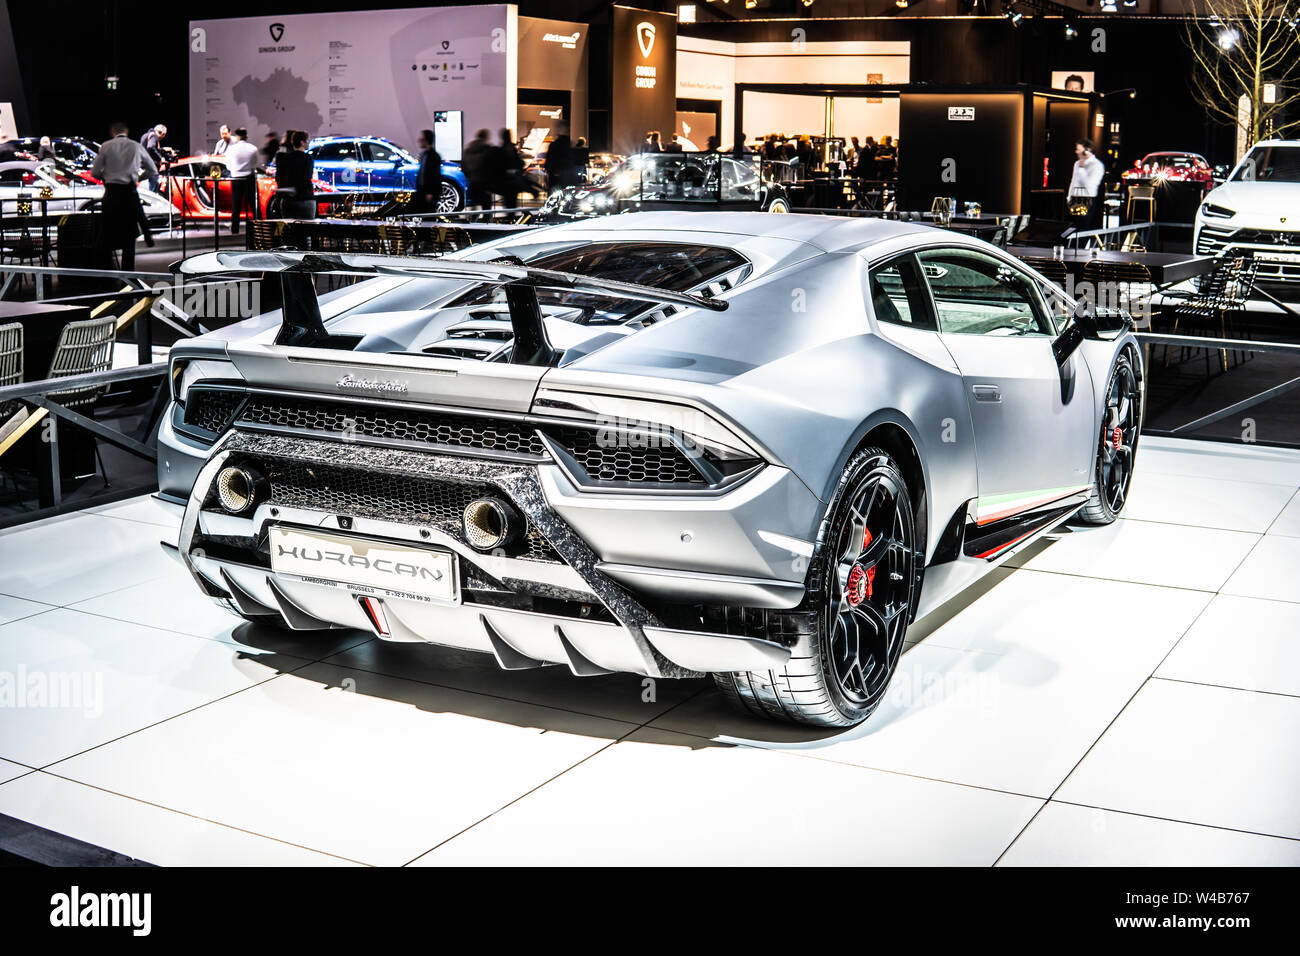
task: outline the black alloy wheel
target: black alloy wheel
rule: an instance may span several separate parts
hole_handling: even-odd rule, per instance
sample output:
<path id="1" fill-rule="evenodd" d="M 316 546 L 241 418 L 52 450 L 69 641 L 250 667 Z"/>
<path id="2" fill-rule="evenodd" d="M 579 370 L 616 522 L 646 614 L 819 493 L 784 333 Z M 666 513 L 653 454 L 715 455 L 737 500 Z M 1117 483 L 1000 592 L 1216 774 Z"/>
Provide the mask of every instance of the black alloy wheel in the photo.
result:
<path id="1" fill-rule="evenodd" d="M 873 706 L 887 685 L 901 650 L 909 617 L 915 556 L 910 509 L 904 501 L 905 489 L 896 473 L 879 468 L 866 475 L 850 498 L 835 551 L 837 558 L 832 585 L 827 594 L 830 637 L 827 655 L 834 679 L 845 700 L 856 707 Z"/>
<path id="2" fill-rule="evenodd" d="M 716 684 L 731 704 L 753 715 L 824 727 L 850 727 L 864 722 L 881 703 L 897 666 L 920 586 L 915 517 L 909 488 L 895 459 L 883 449 L 867 446 L 851 456 L 836 487 L 807 566 L 804 601 L 791 610 L 754 610 L 739 623 L 754 625 L 757 615 L 767 638 L 790 647 L 790 657 L 782 667 L 768 670 L 713 674 Z"/>
<path id="3" fill-rule="evenodd" d="M 1127 500 L 1135 463 L 1141 423 L 1141 387 L 1130 359 L 1126 354 L 1118 360 L 1107 387 L 1100 431 L 1095 483 L 1089 500 L 1079 514 L 1085 522 L 1096 524 L 1109 524 L 1120 514 Z"/>

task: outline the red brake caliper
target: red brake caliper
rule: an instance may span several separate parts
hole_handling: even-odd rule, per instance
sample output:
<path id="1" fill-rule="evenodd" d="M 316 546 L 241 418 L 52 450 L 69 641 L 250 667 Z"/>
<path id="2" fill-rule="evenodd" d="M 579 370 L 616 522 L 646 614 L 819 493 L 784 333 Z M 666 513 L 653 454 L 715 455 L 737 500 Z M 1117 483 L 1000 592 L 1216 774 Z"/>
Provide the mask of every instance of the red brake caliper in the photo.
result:
<path id="1" fill-rule="evenodd" d="M 1119 426 L 1115 426 L 1112 432 L 1111 439 L 1112 447 L 1117 450 L 1121 447 L 1123 435 L 1122 430 Z"/>
<path id="2" fill-rule="evenodd" d="M 874 566 L 864 569 L 861 565 L 855 564 L 851 570 L 846 584 L 847 596 L 850 605 L 855 607 L 861 603 L 872 598 L 873 586 L 876 570 Z M 873 538 L 869 529 L 864 529 L 863 551 L 869 546 Z"/>

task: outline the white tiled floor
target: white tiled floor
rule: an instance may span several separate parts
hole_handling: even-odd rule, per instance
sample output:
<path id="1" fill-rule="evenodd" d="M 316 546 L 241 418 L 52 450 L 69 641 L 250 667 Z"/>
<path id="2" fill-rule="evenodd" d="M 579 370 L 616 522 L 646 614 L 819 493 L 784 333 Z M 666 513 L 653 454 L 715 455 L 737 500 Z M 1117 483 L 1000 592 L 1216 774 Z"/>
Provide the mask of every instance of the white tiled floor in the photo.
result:
<path id="1" fill-rule="evenodd" d="M 559 668 L 503 673 L 488 658 L 444 649 L 379 643 L 359 633 L 295 634 L 241 624 L 206 602 L 156 544 L 177 526 L 177 509 L 141 498 L 0 533 L 0 812 L 131 856 L 163 864 L 745 863 L 1156 864 L 1298 864 L 1300 853 L 1300 454 L 1265 448 L 1147 439 L 1143 445 L 1129 513 L 1111 529 L 1071 531 L 1014 559 L 1018 566 L 967 606 L 919 627 L 882 708 L 865 727 L 843 734 L 814 733 L 733 715 L 706 681 L 646 683 L 625 675 L 577 680 Z"/>

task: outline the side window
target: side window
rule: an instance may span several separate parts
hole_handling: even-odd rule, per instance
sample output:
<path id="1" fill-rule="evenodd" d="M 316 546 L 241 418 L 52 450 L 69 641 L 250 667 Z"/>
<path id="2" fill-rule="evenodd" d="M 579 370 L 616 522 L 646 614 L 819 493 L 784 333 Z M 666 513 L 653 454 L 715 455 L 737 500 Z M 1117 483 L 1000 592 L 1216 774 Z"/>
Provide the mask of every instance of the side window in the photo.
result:
<path id="1" fill-rule="evenodd" d="M 721 200 L 725 202 L 734 201 L 752 200 L 757 198 L 760 181 L 757 166 L 741 163 L 729 157 L 722 157 L 722 189 Z"/>
<path id="2" fill-rule="evenodd" d="M 945 333 L 1005 336 L 1028 335 L 1054 335 L 1054 330 L 1045 313 L 1040 294 L 1032 278 L 1020 270 L 993 257 L 967 250 L 930 250 L 918 254 L 935 303 L 941 330 Z"/>
<path id="3" fill-rule="evenodd" d="M 397 158 L 397 154 L 390 148 L 382 144 L 374 142 L 362 142 L 363 159 L 372 162 L 391 162 Z"/>
<path id="4" fill-rule="evenodd" d="M 875 317 L 879 322 L 934 331 L 935 325 L 926 301 L 924 286 L 916 260 L 912 255 L 905 255 L 872 267 L 869 277 L 869 285 Z"/>
<path id="5" fill-rule="evenodd" d="M 1054 328 L 1054 334 L 1060 334 L 1073 316 L 1074 305 L 1063 292 L 1046 283 L 1040 283 L 1038 289 L 1046 309 L 1048 318 Z"/>
<path id="6" fill-rule="evenodd" d="M 357 159 L 355 144 L 351 141 L 340 141 L 323 144 L 314 154 L 314 158 L 318 161 L 334 162 L 345 161 L 353 161 Z"/>

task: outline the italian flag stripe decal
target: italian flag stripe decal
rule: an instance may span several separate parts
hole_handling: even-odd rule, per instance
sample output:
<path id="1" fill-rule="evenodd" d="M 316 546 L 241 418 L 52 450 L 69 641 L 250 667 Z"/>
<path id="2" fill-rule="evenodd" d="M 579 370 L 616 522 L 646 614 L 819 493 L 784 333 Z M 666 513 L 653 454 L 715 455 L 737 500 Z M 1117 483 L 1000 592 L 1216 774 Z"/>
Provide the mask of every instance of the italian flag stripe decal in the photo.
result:
<path id="1" fill-rule="evenodd" d="M 981 497 L 977 499 L 975 511 L 976 525 L 981 526 L 1016 515 L 1088 490 L 1089 485 L 1081 485 L 1039 490 L 1030 492 Z"/>

